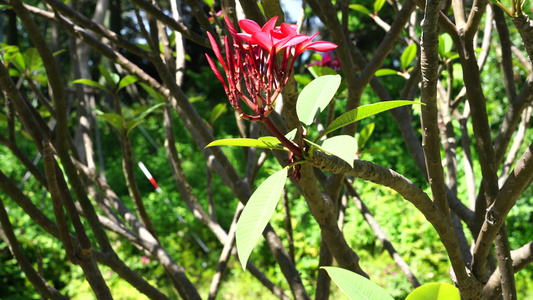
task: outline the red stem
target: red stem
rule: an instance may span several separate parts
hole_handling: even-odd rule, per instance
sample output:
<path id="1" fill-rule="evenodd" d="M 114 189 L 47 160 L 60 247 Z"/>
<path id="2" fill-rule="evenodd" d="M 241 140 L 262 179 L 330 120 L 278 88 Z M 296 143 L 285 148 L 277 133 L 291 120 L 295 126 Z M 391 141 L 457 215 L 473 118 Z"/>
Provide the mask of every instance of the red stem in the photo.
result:
<path id="1" fill-rule="evenodd" d="M 264 122 L 263 123 L 279 141 L 293 153 L 297 156 L 304 158 L 302 157 L 304 157 L 300 147 L 291 141 L 286 138 L 272 122 L 268 117 L 267 117 L 260 121 Z"/>

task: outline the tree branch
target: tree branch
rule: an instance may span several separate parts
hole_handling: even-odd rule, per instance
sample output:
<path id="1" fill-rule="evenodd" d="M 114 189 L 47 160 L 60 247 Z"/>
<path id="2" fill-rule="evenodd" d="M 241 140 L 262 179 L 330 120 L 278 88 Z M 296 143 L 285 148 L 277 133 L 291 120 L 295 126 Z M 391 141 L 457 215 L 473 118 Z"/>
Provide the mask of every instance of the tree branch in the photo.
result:
<path id="1" fill-rule="evenodd" d="M 32 264 L 28 259 L 21 248 L 16 236 L 4 205 L 3 199 L 0 196 L 0 237 L 5 241 L 14 257 L 17 261 L 19 266 L 31 283 L 43 297 L 55 299 L 70 299 L 63 295 L 56 289 L 48 284 L 44 278 L 33 268 Z"/>

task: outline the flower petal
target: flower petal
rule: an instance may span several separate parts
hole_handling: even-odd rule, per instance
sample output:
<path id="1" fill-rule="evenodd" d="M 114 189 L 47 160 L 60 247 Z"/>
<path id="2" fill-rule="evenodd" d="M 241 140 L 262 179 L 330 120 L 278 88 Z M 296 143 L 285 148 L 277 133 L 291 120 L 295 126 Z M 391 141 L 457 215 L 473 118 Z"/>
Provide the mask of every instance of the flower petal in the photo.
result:
<path id="1" fill-rule="evenodd" d="M 305 49 L 309 49 L 322 52 L 330 51 L 338 47 L 337 46 L 337 45 L 330 42 L 324 41 L 316 41 L 308 44 L 305 48 Z"/>
<path id="2" fill-rule="evenodd" d="M 266 32 L 268 33 L 274 29 L 275 27 L 276 22 L 278 18 L 278 16 L 275 16 L 267 22 L 262 28 L 261 30 L 262 32 Z"/>
<path id="3" fill-rule="evenodd" d="M 218 70 L 218 69 L 212 60 L 209 56 L 210 55 L 205 54 L 209 64 L 212 70 L 216 76 L 223 85 L 226 91 L 227 89 L 226 82 L 225 82 L 220 73 Z"/>
<path id="4" fill-rule="evenodd" d="M 223 59 L 219 48 L 218 45 L 213 37 L 210 32 L 207 32 L 208 38 L 215 55 L 226 71 L 227 73 L 227 68 L 225 63 Z"/>
<path id="5" fill-rule="evenodd" d="M 296 35 L 298 34 L 296 30 L 296 25 L 292 24 L 282 23 L 280 27 L 280 30 L 284 35 L 288 36 L 292 35 Z"/>
<path id="6" fill-rule="evenodd" d="M 244 30 L 246 33 L 250 34 L 261 31 L 261 28 L 255 21 L 247 19 L 241 19 L 243 20 L 239 20 L 239 25 L 243 31 Z"/>
<path id="7" fill-rule="evenodd" d="M 284 48 L 286 48 L 294 46 L 304 42 L 308 41 L 310 37 L 306 35 L 297 35 L 293 36 L 289 36 L 275 43 L 274 45 L 278 51 Z"/>
<path id="8" fill-rule="evenodd" d="M 269 33 L 263 32 L 257 32 L 252 34 L 252 42 L 256 43 L 269 52 L 271 52 L 273 44 L 272 39 Z"/>
<path id="9" fill-rule="evenodd" d="M 224 16 L 224 20 L 227 26 L 229 32 L 233 39 L 237 40 L 238 34 L 237 36 L 237 31 L 229 19 L 225 14 Z"/>
<path id="10" fill-rule="evenodd" d="M 238 33 L 238 36 L 247 43 L 251 43 L 251 34 L 245 33 Z"/>

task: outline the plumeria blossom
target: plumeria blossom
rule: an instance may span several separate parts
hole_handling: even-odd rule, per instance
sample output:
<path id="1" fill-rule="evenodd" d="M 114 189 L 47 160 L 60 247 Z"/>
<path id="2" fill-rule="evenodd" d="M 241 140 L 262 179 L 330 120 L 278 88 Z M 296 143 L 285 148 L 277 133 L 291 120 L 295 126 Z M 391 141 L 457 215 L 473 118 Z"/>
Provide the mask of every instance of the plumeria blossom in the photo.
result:
<path id="1" fill-rule="evenodd" d="M 298 56 L 306 50 L 331 51 L 338 46 L 330 42 L 318 41 L 313 41 L 317 34 L 311 36 L 298 34 L 296 30 L 296 26 L 283 23 L 279 26 L 275 26 L 278 17 L 272 18 L 262 27 L 252 20 L 240 20 L 239 25 L 244 32 L 239 34 L 228 18 L 224 17 L 225 22 L 232 39 L 232 43 L 227 35 L 224 39 L 225 59 L 216 41 L 209 32 L 207 34 L 215 55 L 225 71 L 225 80 L 211 58 L 206 54 L 210 67 L 223 85 L 231 105 L 240 113 L 240 117 L 252 121 L 264 121 L 272 110 L 275 100 L 289 79 L 295 62 Z M 247 106 L 246 113 L 241 107 L 241 102 Z"/>
<path id="2" fill-rule="evenodd" d="M 331 52 L 327 52 L 327 53 L 323 55 L 322 60 L 311 63 L 308 65 L 311 66 L 327 67 L 331 68 L 337 72 L 341 71 L 341 64 L 337 55 L 334 60 L 332 55 Z"/>

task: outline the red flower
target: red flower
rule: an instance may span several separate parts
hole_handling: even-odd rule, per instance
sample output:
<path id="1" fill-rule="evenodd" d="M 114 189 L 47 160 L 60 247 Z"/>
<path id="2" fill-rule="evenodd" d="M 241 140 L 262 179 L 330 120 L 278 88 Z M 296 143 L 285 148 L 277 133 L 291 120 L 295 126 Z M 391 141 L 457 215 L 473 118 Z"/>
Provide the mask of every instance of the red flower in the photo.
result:
<path id="1" fill-rule="evenodd" d="M 327 52 L 327 53 L 323 55 L 322 60 L 313 62 L 314 63 L 309 64 L 309 66 L 329 67 L 336 71 L 337 72 L 339 72 L 341 68 L 341 64 L 337 55 L 334 60 L 331 52 Z"/>
<path id="2" fill-rule="evenodd" d="M 318 34 L 310 36 L 298 34 L 294 25 L 283 23 L 276 28 L 277 17 L 272 18 L 262 27 L 252 20 L 240 20 L 239 24 L 245 33 L 238 33 L 228 18 L 223 17 L 234 43 L 230 43 L 228 36 L 224 37 L 226 58 L 224 59 L 216 42 L 209 32 L 207 34 L 216 58 L 221 64 L 225 72 L 227 81 L 223 77 L 210 57 L 206 54 L 210 67 L 223 85 L 231 105 L 240 113 L 241 117 L 253 121 L 259 121 L 265 119 L 272 110 L 275 100 L 289 79 L 294 64 L 298 56 L 307 49 L 318 51 L 329 51 L 337 47 L 334 43 L 319 41 L 312 41 Z M 254 115 L 247 114 L 240 107 L 241 100 L 253 111 Z M 241 79 L 246 87 L 247 93 L 242 90 Z M 281 60 L 279 63 L 276 57 L 277 53 L 281 53 Z"/>

